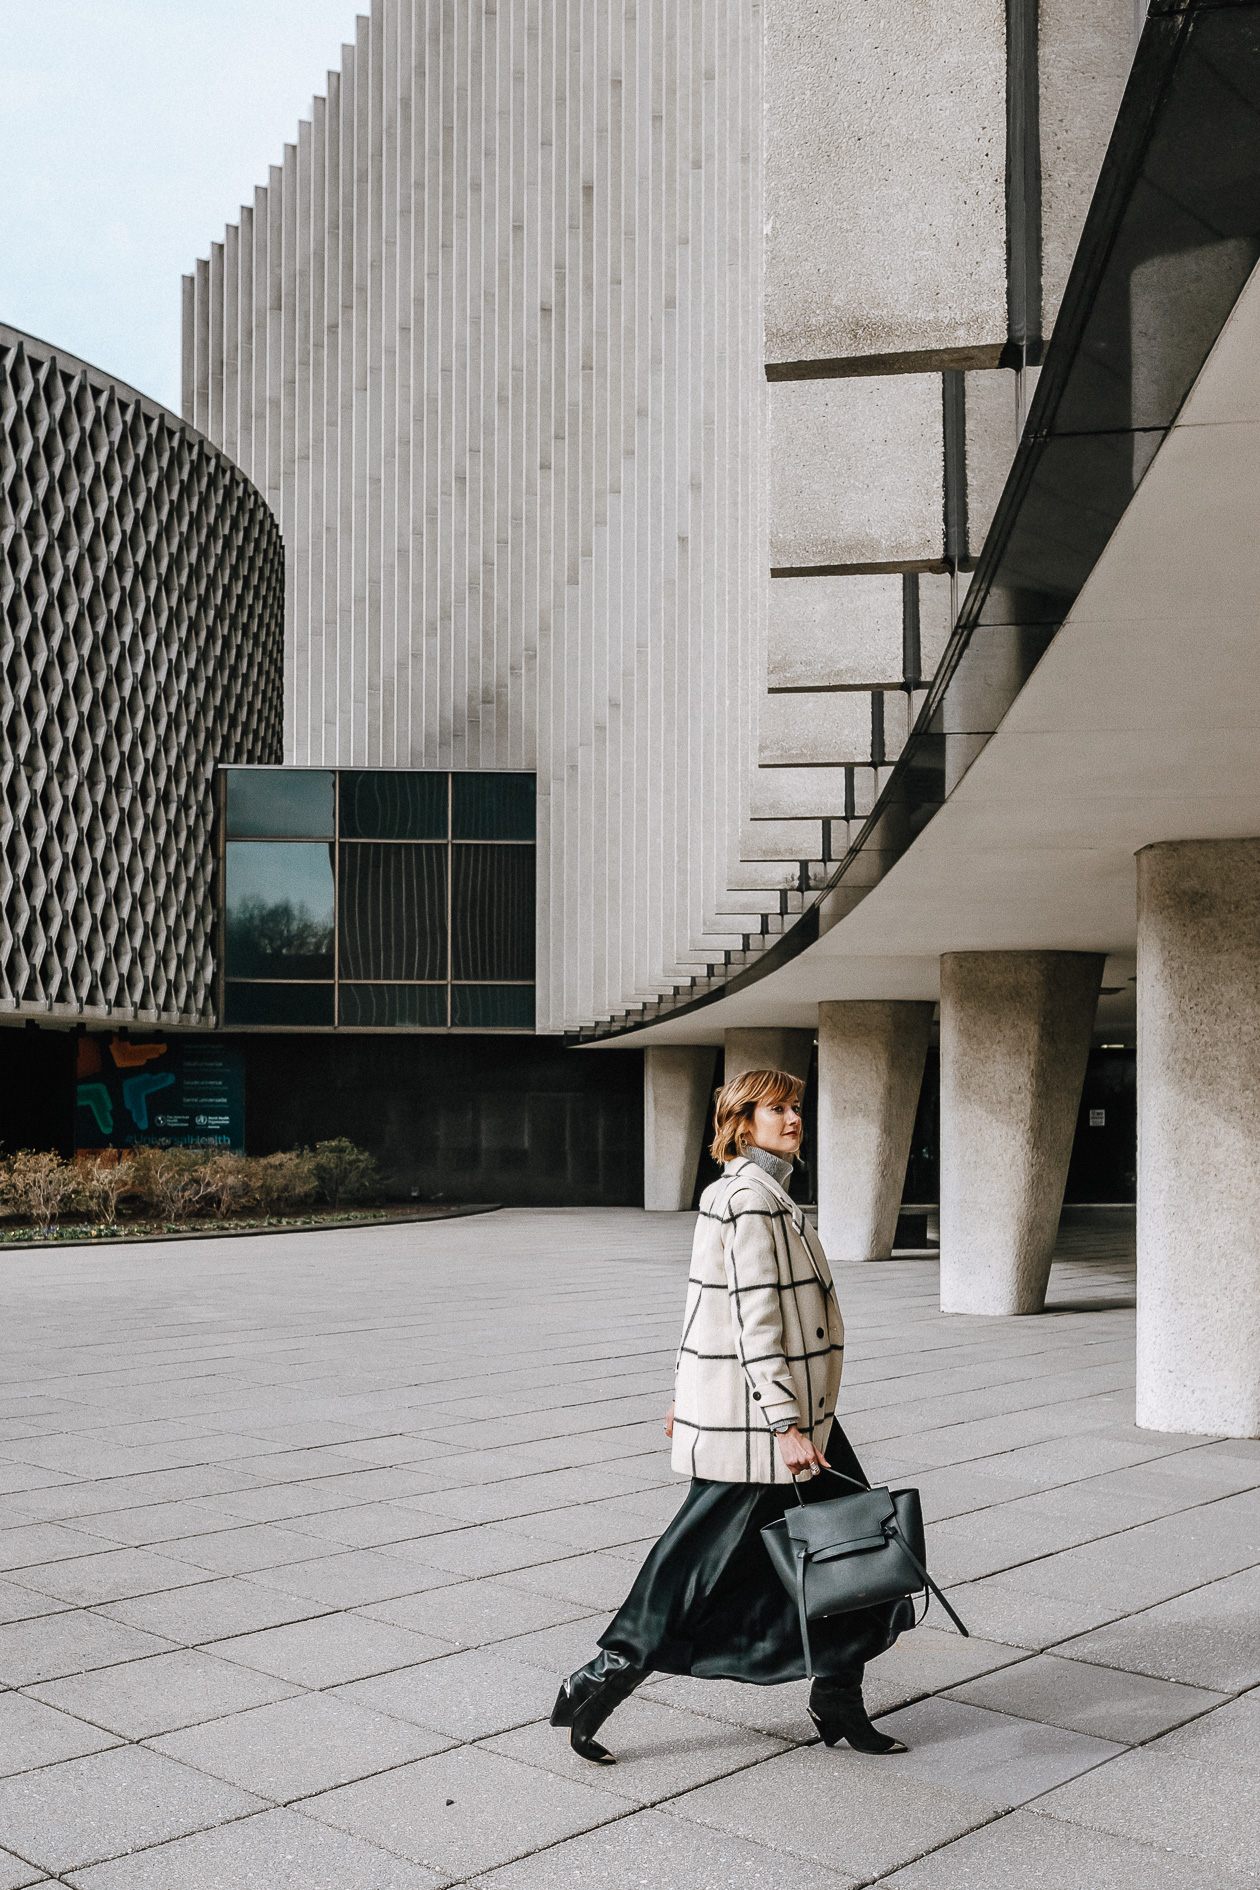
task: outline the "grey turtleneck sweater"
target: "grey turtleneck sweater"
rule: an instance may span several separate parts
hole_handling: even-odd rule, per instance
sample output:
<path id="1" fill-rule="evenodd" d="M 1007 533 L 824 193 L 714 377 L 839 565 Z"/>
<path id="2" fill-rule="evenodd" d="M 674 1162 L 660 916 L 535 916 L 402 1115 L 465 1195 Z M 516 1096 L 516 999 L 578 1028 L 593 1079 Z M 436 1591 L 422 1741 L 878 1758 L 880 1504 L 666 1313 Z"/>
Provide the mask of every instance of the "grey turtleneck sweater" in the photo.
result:
<path id="1" fill-rule="evenodd" d="M 793 1168 L 793 1160 L 780 1158 L 758 1146 L 748 1146 L 744 1153 L 766 1172 L 783 1188 L 787 1187 Z"/>

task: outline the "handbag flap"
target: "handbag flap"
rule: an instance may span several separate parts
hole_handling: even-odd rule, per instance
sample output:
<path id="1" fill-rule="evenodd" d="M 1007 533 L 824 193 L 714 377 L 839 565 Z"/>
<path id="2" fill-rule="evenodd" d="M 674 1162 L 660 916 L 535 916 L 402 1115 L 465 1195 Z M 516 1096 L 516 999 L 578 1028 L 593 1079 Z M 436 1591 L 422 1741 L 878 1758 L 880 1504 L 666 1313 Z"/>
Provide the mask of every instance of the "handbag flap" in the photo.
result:
<path id="1" fill-rule="evenodd" d="M 882 1546 L 885 1524 L 895 1522 L 895 1505 L 886 1487 L 801 1506 L 787 1512 L 785 1519 L 787 1530 L 795 1545 L 803 1545 L 811 1558 L 833 1557 Z"/>
<path id="2" fill-rule="evenodd" d="M 888 1539 L 882 1532 L 878 1535 L 857 1539 L 851 1539 L 839 1544 L 835 1544 L 809 1552 L 808 1558 L 811 1564 L 821 1564 L 849 1556 L 882 1549 L 886 1546 Z"/>

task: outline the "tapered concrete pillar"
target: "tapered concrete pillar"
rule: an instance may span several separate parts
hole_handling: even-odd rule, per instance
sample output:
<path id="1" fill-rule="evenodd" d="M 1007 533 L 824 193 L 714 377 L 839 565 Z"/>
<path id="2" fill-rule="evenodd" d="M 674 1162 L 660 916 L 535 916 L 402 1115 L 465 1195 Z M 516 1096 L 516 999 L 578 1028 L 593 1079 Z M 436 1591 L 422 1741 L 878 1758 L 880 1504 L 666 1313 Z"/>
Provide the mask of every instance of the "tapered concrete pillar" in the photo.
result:
<path id="1" fill-rule="evenodd" d="M 725 1032 L 724 1082 L 728 1082 L 748 1069 L 782 1069 L 804 1081 L 808 1077 L 816 1033 L 811 1029 L 765 1028 L 729 1029 Z"/>
<path id="2" fill-rule="evenodd" d="M 987 952 L 944 955 L 941 962 L 941 1310 L 980 1314 L 1027 1314 L 1042 1309 L 1057 1231 L 1103 968 L 1103 955 L 1058 952 Z"/>
<path id="3" fill-rule="evenodd" d="M 887 1259 L 891 1254 L 932 1023 L 933 1003 L 894 1001 L 849 1001 L 820 1003 L 818 1033 L 818 1229 L 825 1250 L 832 1261 Z"/>
<path id="4" fill-rule="evenodd" d="M 699 1046 L 672 1046 L 647 1049 L 644 1058 L 644 1207 L 649 1210 L 680 1211 L 691 1207 L 708 1107 L 714 1085 L 718 1052 L 712 1044 Z"/>
<path id="5" fill-rule="evenodd" d="M 1260 838 L 1161 843 L 1138 852 L 1138 1249 L 1137 1424 L 1150 1429 L 1252 1438 L 1260 1435 Z"/>

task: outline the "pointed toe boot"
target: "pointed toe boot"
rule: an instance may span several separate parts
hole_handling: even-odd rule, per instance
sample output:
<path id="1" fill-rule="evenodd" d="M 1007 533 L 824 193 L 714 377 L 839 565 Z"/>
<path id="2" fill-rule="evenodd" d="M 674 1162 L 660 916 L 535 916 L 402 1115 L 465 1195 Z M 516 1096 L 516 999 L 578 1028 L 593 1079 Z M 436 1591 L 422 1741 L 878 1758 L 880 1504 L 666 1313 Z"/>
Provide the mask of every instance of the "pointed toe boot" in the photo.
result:
<path id="1" fill-rule="evenodd" d="M 808 1710 L 825 1746 L 833 1748 L 842 1738 L 855 1750 L 866 1754 L 881 1755 L 905 1752 L 908 1748 L 900 1740 L 882 1733 L 873 1725 L 866 1712 L 860 1680 L 856 1682 L 816 1680 L 811 1690 Z"/>
<path id="2" fill-rule="evenodd" d="M 569 1729 L 571 1749 L 579 1756 L 593 1763 L 607 1765 L 615 1763 L 614 1756 L 593 1737 L 616 1707 L 648 1677 L 648 1670 L 634 1667 L 620 1655 L 605 1651 L 562 1683 L 551 1716 L 551 1726 Z"/>

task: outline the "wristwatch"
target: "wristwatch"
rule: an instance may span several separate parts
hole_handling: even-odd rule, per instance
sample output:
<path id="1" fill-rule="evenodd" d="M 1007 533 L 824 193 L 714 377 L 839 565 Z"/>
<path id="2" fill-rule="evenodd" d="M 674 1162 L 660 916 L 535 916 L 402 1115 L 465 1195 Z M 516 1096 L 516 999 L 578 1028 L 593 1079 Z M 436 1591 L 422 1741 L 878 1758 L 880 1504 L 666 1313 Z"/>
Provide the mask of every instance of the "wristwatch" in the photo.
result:
<path id="1" fill-rule="evenodd" d="M 799 1420 L 794 1418 L 777 1421 L 773 1423 L 772 1428 L 776 1436 L 798 1427 Z"/>

